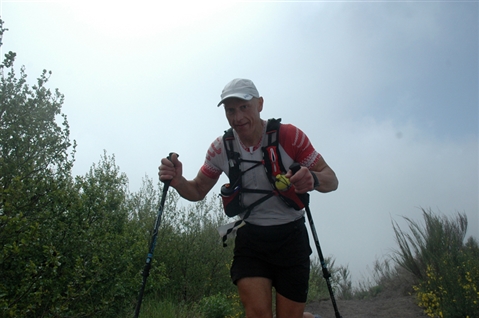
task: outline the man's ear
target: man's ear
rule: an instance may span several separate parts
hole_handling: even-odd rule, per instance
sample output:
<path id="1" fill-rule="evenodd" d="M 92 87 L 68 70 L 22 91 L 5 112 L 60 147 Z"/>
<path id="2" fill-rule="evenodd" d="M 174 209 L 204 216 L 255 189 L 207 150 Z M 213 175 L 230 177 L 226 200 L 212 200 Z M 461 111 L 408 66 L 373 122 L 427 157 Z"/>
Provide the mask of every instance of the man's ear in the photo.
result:
<path id="1" fill-rule="evenodd" d="M 264 101 L 263 97 L 259 97 L 258 100 L 258 112 L 261 112 L 263 108 L 263 105 Z"/>

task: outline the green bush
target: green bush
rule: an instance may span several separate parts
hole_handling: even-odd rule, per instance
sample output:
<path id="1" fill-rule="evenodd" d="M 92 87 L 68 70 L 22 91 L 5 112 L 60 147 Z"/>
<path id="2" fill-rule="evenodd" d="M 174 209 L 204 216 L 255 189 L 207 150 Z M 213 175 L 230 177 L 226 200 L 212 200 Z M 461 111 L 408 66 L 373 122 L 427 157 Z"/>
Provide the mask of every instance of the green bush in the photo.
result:
<path id="1" fill-rule="evenodd" d="M 388 255 L 383 258 L 374 260 L 372 271 L 371 271 L 369 276 L 358 283 L 358 284 L 354 289 L 353 298 L 358 299 L 367 299 L 375 297 L 383 293 L 387 293 L 389 297 L 410 295 L 413 291 L 413 282 L 411 273 L 407 271 L 396 263 L 392 257 Z"/>
<path id="2" fill-rule="evenodd" d="M 218 294 L 203 298 L 199 304 L 201 312 L 205 318 L 224 318 L 233 315 L 233 306 L 225 295 L 219 292 Z"/>
<path id="3" fill-rule="evenodd" d="M 116 317 L 130 307 L 132 296 L 137 290 L 135 275 L 138 269 L 136 265 L 140 258 L 137 254 L 141 236 L 134 223 L 130 223 L 126 202 L 128 197 L 126 176 L 120 172 L 112 157 L 105 156 L 84 176 L 74 178 L 72 174 L 76 142 L 70 142 L 68 122 L 65 115 L 60 112 L 65 97 L 57 90 L 51 91 L 47 86 L 51 72 L 43 71 L 34 84 L 28 86 L 25 68 L 21 67 L 17 76 L 14 66 L 16 53 L 9 52 L 1 64 L 0 91 L 1 112 L 0 125 L 0 317 Z M 0 37 L 6 31 L 0 19 Z"/>
<path id="4" fill-rule="evenodd" d="M 162 301 L 154 300 L 145 300 L 143 304 L 140 317 L 143 318 L 159 318 L 157 317 L 165 318 L 188 317 L 194 317 L 184 313 L 180 313 L 180 307 L 179 307 L 171 302 L 166 300 Z M 131 317 L 131 315 L 127 315 L 124 317 Z"/>
<path id="5" fill-rule="evenodd" d="M 335 259 L 327 257 L 325 263 L 329 273 L 331 274 L 330 283 L 337 298 L 350 299 L 353 297 L 353 292 L 349 269 L 346 267 L 341 266 L 337 267 L 335 265 Z M 324 277 L 322 264 L 317 256 L 311 259 L 309 283 L 307 302 L 311 302 L 330 298 L 330 296 L 326 281 Z"/>
<path id="6" fill-rule="evenodd" d="M 467 219 L 465 214 L 458 214 L 456 219 L 435 215 L 430 211 L 422 210 L 425 223 L 423 226 L 407 218 L 411 234 L 404 232 L 395 223 L 394 230 L 400 248 L 395 259 L 399 265 L 411 272 L 416 278 L 414 287 L 419 305 L 425 308 L 425 313 L 431 317 L 479 317 L 479 247 L 477 241 L 470 237 L 466 243 L 465 238 L 467 230 Z"/>
<path id="7" fill-rule="evenodd" d="M 162 298 L 172 299 L 179 303 L 195 303 L 206 297 L 220 293 L 228 294 L 236 290 L 230 279 L 229 270 L 232 259 L 232 246 L 223 248 L 216 227 L 227 222 L 218 197 L 214 197 L 210 200 L 204 200 L 196 203 L 186 208 L 165 208 L 162 226 L 159 231 L 155 259 L 165 267 L 164 274 L 167 280 L 165 285 L 152 291 Z M 171 191 L 173 196 L 178 197 L 175 191 Z"/>
<path id="8" fill-rule="evenodd" d="M 425 308 L 425 312 L 432 317 L 479 317 L 479 261 L 477 243 L 471 243 L 452 255 L 448 252 L 442 256 L 441 265 L 437 266 L 429 265 L 426 271 L 426 279 L 419 282 L 414 288 L 417 293 L 419 305 Z"/>

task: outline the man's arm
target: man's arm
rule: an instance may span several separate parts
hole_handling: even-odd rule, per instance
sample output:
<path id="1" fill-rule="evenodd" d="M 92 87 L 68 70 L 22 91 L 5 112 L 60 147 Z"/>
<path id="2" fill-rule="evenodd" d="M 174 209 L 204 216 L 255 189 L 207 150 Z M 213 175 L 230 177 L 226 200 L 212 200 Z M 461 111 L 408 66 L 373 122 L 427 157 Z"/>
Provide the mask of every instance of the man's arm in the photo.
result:
<path id="1" fill-rule="evenodd" d="M 310 168 L 310 172 L 315 174 L 319 182 L 319 186 L 313 189 L 325 193 L 333 191 L 337 189 L 339 182 L 334 171 L 333 171 L 325 161 L 322 156 L 311 170 Z M 314 183 L 314 178 L 313 181 Z"/>
<path id="2" fill-rule="evenodd" d="M 210 178 L 205 175 L 200 171 L 199 171 L 196 177 L 192 180 L 186 180 L 183 176 L 179 183 L 174 187 L 182 197 L 190 201 L 198 201 L 202 200 L 213 187 L 216 183 L 218 179 L 214 179 Z"/>

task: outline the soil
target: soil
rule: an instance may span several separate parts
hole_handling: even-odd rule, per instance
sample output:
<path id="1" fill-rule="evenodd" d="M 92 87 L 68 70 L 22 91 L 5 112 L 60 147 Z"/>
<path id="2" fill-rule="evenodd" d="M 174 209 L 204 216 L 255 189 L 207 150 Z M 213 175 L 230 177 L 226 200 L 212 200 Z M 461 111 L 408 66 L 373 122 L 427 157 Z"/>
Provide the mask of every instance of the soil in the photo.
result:
<path id="1" fill-rule="evenodd" d="M 380 294 L 374 298 L 361 300 L 342 300 L 340 299 L 336 301 L 338 310 L 342 318 L 369 318 L 373 317 L 390 318 L 428 317 L 424 313 L 423 309 L 417 305 L 413 296 L 406 296 L 391 292 L 388 292 Z M 336 318 L 335 312 L 330 298 L 306 304 L 306 310 L 323 318 Z"/>

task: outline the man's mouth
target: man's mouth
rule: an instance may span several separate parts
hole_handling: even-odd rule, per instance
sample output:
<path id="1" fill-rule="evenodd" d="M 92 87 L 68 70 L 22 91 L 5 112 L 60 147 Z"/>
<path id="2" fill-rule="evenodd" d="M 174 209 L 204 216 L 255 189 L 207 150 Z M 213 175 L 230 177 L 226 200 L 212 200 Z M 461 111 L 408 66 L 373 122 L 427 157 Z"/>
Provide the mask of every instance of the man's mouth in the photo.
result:
<path id="1" fill-rule="evenodd" d="M 235 128 L 240 128 L 246 126 L 247 123 L 244 123 L 240 124 L 235 124 Z"/>

